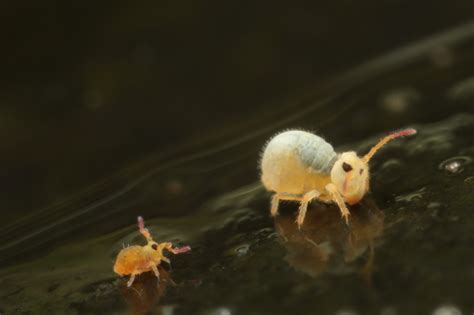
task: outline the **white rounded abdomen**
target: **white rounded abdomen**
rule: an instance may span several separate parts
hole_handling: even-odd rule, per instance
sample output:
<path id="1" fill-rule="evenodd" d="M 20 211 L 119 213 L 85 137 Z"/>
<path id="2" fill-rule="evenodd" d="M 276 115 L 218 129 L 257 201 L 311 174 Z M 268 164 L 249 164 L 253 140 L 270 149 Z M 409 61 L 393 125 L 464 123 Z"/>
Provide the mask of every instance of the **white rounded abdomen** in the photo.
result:
<path id="1" fill-rule="evenodd" d="M 337 156 L 332 146 L 323 139 L 318 136 L 308 132 L 296 130 L 289 130 L 281 133 L 272 138 L 265 146 L 261 161 L 261 181 L 268 190 L 281 193 L 296 194 L 302 194 L 313 189 L 322 189 L 329 181 L 329 176 L 331 168 L 335 161 Z"/>

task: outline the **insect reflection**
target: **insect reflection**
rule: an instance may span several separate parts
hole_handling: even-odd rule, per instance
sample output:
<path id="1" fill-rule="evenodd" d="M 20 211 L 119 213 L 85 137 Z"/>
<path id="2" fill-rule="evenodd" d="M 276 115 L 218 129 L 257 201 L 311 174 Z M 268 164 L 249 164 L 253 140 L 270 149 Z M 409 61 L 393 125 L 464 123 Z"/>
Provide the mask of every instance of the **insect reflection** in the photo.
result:
<path id="1" fill-rule="evenodd" d="M 275 218 L 276 229 L 283 245 L 286 249 L 287 253 L 284 259 L 295 269 L 316 278 L 324 273 L 345 274 L 357 272 L 370 286 L 374 260 L 374 242 L 382 235 L 384 226 L 384 216 L 371 199 L 367 198 L 362 203 L 351 208 L 352 218 L 350 226 L 340 224 L 340 215 L 336 205 L 319 205 L 313 215 L 307 217 L 305 224 L 301 230 L 295 225 L 293 216 L 283 214 Z"/>
<path id="2" fill-rule="evenodd" d="M 149 314 L 154 309 L 159 309 L 159 303 L 161 298 L 165 293 L 168 285 L 176 285 L 171 278 L 170 274 L 162 267 L 158 265 L 161 280 L 159 285 L 157 286 L 155 277 L 150 273 L 144 273 L 129 287 L 123 282 L 119 284 L 119 289 L 124 299 L 130 308 L 131 314 L 136 315 Z"/>

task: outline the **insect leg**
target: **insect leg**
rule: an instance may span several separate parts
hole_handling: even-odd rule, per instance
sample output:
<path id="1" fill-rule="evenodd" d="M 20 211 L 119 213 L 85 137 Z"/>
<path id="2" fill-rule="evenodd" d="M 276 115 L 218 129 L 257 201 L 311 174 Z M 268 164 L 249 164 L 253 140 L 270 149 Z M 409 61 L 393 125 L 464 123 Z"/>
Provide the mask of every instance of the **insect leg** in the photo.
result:
<path id="1" fill-rule="evenodd" d="M 171 261 L 166 257 L 164 256 L 160 259 L 165 262 L 169 265 L 169 266 L 170 270 L 169 268 L 170 272 L 172 270 Z"/>
<path id="2" fill-rule="evenodd" d="M 296 221 L 298 225 L 299 230 L 304 221 L 307 209 L 307 207 L 310 201 L 320 196 L 320 193 L 316 190 L 312 190 L 303 195 L 299 209 L 298 216 Z"/>
<path id="3" fill-rule="evenodd" d="M 278 215 L 279 197 L 277 193 L 275 193 L 272 198 L 271 201 L 271 216 L 273 217 L 277 215 Z"/>
<path id="4" fill-rule="evenodd" d="M 332 201 L 333 201 L 337 204 L 340 209 L 341 213 L 341 215 L 345 220 L 347 225 L 348 223 L 349 225 L 349 217 L 350 213 L 346 206 L 346 205 L 343 198 L 340 194 L 335 185 L 331 183 L 328 183 L 325 188 L 328 191 Z"/>
<path id="5" fill-rule="evenodd" d="M 160 279 L 160 275 L 157 267 L 153 262 L 151 266 L 151 267 L 154 273 L 157 278 L 157 284 L 159 284 Z"/>
<path id="6" fill-rule="evenodd" d="M 191 250 L 190 246 L 177 247 L 173 248 L 171 243 L 167 242 L 169 243 L 162 243 L 165 244 L 164 247 L 166 249 L 174 254 L 179 254 L 188 252 Z"/>
<path id="7" fill-rule="evenodd" d="M 133 283 L 135 279 L 136 273 L 132 273 L 128 282 L 127 283 L 127 287 L 130 287 Z"/>

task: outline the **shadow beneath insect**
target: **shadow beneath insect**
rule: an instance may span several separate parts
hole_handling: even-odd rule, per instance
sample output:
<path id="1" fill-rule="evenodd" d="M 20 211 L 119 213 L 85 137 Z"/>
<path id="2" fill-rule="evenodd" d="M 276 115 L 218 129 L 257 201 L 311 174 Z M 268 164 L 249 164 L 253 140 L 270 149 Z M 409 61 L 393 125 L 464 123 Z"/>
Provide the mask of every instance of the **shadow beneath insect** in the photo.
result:
<path id="1" fill-rule="evenodd" d="M 166 291 L 167 286 L 170 285 L 174 286 L 176 285 L 172 279 L 168 271 L 159 265 L 158 268 L 160 275 L 160 281 L 157 283 L 157 279 L 152 272 L 147 272 L 139 275 L 134 282 L 131 287 L 127 287 L 127 283 L 126 281 L 119 283 L 119 289 L 124 299 L 130 308 L 131 314 L 136 315 L 150 314 L 154 309 L 158 310 L 161 297 L 163 297 Z"/>
<path id="2" fill-rule="evenodd" d="M 285 259 L 294 269 L 305 273 L 315 278 L 325 273 L 342 274 L 358 273 L 370 287 L 374 261 L 374 241 L 382 235 L 384 228 L 384 215 L 371 199 L 365 198 L 363 202 L 350 208 L 351 213 L 349 227 L 341 218 L 340 212 L 336 205 L 328 204 L 314 203 L 309 210 L 304 223 L 300 231 L 295 222 L 295 214 L 281 214 L 275 218 L 275 226 L 281 241 L 287 252 Z"/>

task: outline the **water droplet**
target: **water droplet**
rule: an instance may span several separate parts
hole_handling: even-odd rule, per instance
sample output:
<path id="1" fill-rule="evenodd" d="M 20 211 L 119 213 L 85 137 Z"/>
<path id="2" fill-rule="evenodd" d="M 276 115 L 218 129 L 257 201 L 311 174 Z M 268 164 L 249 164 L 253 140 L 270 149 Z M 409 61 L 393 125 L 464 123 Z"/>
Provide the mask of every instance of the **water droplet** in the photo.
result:
<path id="1" fill-rule="evenodd" d="M 441 305 L 433 311 L 433 315 L 462 315 L 462 312 L 456 307 L 452 305 Z"/>
<path id="2" fill-rule="evenodd" d="M 395 197 L 395 201 L 398 202 L 409 202 L 418 201 L 423 199 L 423 195 L 425 192 L 426 188 L 424 187 L 414 192 L 398 196 Z"/>
<path id="3" fill-rule="evenodd" d="M 455 175 L 459 174 L 464 171 L 465 167 L 471 163 L 472 161 L 470 157 L 464 156 L 459 156 L 457 157 L 453 157 L 444 161 L 439 165 L 439 169 L 444 171 L 449 175 Z"/>
<path id="4" fill-rule="evenodd" d="M 219 263 L 215 263 L 217 264 L 212 265 L 209 269 L 211 272 L 224 270 L 225 268 L 221 265 Z"/>
<path id="5" fill-rule="evenodd" d="M 445 165 L 445 169 L 450 172 L 453 173 L 458 172 L 459 168 L 461 167 L 461 163 L 458 161 L 453 161 Z"/>
<path id="6" fill-rule="evenodd" d="M 240 257 L 246 255 L 248 253 L 250 246 L 247 244 L 243 244 L 245 245 L 238 246 L 235 250 L 235 254 Z"/>

